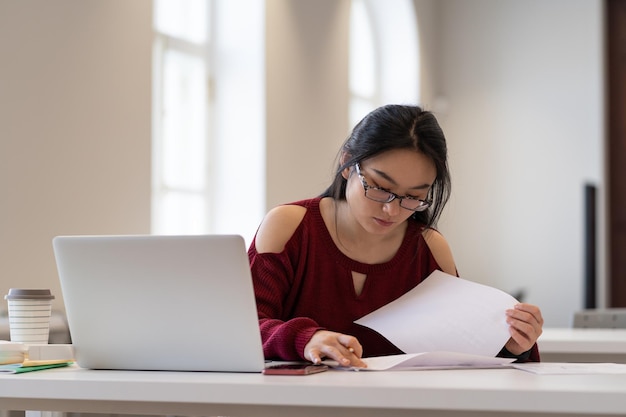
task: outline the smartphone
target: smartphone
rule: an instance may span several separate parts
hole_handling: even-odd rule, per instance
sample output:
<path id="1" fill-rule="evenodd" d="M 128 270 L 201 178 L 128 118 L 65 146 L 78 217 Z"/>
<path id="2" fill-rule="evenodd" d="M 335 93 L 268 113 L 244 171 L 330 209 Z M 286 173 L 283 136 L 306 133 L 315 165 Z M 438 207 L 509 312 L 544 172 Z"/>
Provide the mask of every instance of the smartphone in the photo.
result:
<path id="1" fill-rule="evenodd" d="M 330 368 L 326 365 L 300 364 L 279 364 L 277 365 L 271 365 L 263 370 L 263 374 L 268 375 L 308 375 L 316 373 L 323 372 Z"/>

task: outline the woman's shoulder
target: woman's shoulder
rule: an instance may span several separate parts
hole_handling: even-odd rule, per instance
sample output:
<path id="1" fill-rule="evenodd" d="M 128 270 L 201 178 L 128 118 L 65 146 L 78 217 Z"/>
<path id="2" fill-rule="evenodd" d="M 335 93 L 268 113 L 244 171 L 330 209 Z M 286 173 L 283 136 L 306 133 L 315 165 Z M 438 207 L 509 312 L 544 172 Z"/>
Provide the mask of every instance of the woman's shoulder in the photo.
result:
<path id="1" fill-rule="evenodd" d="M 432 228 L 425 228 L 422 232 L 423 237 L 433 256 L 433 257 L 443 272 L 453 275 L 457 275 L 457 270 L 450 246 L 444 236 L 438 231 Z"/>
<path id="2" fill-rule="evenodd" d="M 315 204 L 315 200 L 303 200 L 292 203 L 278 206 L 271 209 L 266 215 L 260 225 L 255 238 L 255 246 L 258 253 L 278 253 L 282 252 L 285 246 L 301 223 L 311 204 Z"/>

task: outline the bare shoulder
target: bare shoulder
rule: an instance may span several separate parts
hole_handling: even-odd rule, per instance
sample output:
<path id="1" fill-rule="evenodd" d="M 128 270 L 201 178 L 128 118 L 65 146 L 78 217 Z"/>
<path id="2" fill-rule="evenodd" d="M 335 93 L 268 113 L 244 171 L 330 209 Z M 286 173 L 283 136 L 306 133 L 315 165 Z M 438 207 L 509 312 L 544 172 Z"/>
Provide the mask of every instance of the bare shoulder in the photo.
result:
<path id="1" fill-rule="evenodd" d="M 447 241 L 443 235 L 437 231 L 429 228 L 424 231 L 423 234 L 425 240 L 434 258 L 442 269 L 445 272 L 452 275 L 457 275 L 457 271 L 451 249 Z"/>
<path id="2" fill-rule="evenodd" d="M 256 249 L 258 253 L 279 253 L 283 251 L 285 245 L 291 237 L 302 220 L 306 212 L 307 208 L 297 205 L 281 205 L 270 210 L 266 215 L 258 229 L 255 240 Z"/>

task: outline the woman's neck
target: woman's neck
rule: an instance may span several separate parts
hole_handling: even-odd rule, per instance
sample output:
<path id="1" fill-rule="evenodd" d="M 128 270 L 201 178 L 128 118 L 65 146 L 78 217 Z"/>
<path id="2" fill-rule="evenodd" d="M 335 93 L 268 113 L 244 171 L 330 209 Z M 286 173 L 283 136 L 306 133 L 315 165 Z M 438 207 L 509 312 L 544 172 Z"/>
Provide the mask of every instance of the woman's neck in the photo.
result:
<path id="1" fill-rule="evenodd" d="M 406 223 L 387 234 L 378 235 L 367 232 L 354 217 L 346 201 L 339 201 L 328 198 L 324 203 L 326 210 L 321 210 L 327 227 L 336 245 L 344 254 L 352 259 L 366 263 L 380 263 L 390 260 L 401 246 L 406 229 Z"/>

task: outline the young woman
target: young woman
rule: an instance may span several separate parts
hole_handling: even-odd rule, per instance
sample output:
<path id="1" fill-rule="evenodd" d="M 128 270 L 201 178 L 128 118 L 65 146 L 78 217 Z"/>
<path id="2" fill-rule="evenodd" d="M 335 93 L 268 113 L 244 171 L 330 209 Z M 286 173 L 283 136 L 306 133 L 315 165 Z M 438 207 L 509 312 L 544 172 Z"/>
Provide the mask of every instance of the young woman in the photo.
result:
<path id="1" fill-rule="evenodd" d="M 359 122 L 340 150 L 339 163 L 334 180 L 328 189 L 319 197 L 276 207 L 269 212 L 261 224 L 249 250 L 265 358 L 282 360 L 308 360 L 317 364 L 324 358 L 334 359 L 344 365 L 365 366 L 362 357 L 403 353 L 374 330 L 355 324 L 355 320 L 387 304 L 412 289 L 436 269 L 458 275 L 451 251 L 445 239 L 434 227 L 450 195 L 450 180 L 445 137 L 434 115 L 415 106 L 387 105 L 373 111 Z M 539 307 L 521 303 L 505 313 L 511 336 L 499 355 L 526 360 L 539 360 L 536 342 L 542 330 L 543 321 Z"/>

